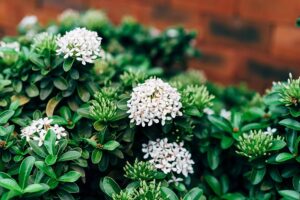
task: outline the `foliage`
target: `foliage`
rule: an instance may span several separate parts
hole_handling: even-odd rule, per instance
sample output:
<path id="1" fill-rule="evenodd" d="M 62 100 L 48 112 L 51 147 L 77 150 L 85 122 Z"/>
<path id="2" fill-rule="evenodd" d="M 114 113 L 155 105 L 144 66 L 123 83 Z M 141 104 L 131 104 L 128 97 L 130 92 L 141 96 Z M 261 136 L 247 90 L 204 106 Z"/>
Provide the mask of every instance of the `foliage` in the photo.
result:
<path id="1" fill-rule="evenodd" d="M 258 199 L 271 200 L 275 199 L 298 200 L 300 189 L 300 166 L 299 145 L 300 141 L 299 78 L 291 78 L 286 82 L 277 83 L 262 96 L 242 85 L 238 87 L 222 87 L 207 81 L 201 71 L 184 71 L 189 57 L 196 57 L 199 53 L 192 44 L 196 34 L 181 28 L 171 28 L 160 32 L 154 28 L 145 27 L 132 18 L 126 18 L 118 25 L 114 25 L 102 11 L 93 10 L 81 13 L 69 10 L 59 17 L 58 23 L 52 23 L 45 27 L 40 25 L 35 17 L 31 16 L 23 19 L 18 28 L 20 35 L 3 38 L 0 47 L 0 199 L 63 199 L 164 200 L 197 200 L 214 199 L 231 200 Z M 68 34 L 75 29 L 84 34 Z M 143 121 L 148 127 L 144 127 L 138 123 Z M 89 41 L 98 41 L 91 45 Z M 71 41 L 73 46 L 68 45 Z"/>

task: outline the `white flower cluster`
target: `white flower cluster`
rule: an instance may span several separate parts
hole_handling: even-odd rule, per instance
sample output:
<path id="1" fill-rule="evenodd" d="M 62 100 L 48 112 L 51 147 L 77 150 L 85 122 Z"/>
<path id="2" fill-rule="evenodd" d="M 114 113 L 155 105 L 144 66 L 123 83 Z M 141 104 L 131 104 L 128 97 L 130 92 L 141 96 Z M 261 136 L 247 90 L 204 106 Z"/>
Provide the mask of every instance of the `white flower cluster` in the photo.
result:
<path id="1" fill-rule="evenodd" d="M 61 127 L 56 124 L 52 126 L 51 124 L 52 120 L 53 119 L 49 119 L 46 117 L 47 118 L 42 118 L 37 120 L 33 120 L 31 124 L 29 126 L 25 127 L 21 130 L 21 137 L 25 137 L 27 142 L 28 141 L 33 140 L 38 141 L 38 145 L 41 146 L 44 144 L 45 136 L 48 130 L 51 129 L 56 133 L 56 139 L 59 140 L 62 138 L 67 136 L 67 134 L 66 130 L 62 127 Z"/>
<path id="2" fill-rule="evenodd" d="M 101 42 L 102 38 L 97 35 L 97 32 L 87 30 L 86 28 L 77 28 L 73 30 L 68 32 L 57 40 L 57 47 L 58 45 L 57 54 L 59 55 L 63 54 L 65 59 L 66 59 L 70 57 L 75 58 L 79 61 L 84 65 L 86 65 L 86 63 L 94 63 L 95 60 L 101 56 Z"/>
<path id="3" fill-rule="evenodd" d="M 194 162 L 191 158 L 191 154 L 183 146 L 184 143 L 182 142 L 178 144 L 174 142 L 172 143 L 168 143 L 168 138 L 158 139 L 155 141 L 149 141 L 148 144 L 142 144 L 142 152 L 145 153 L 144 159 L 151 158 L 149 161 L 151 163 L 158 169 L 162 170 L 166 174 L 173 172 L 184 175 L 186 177 L 190 174 L 194 173 L 193 166 Z"/>
<path id="4" fill-rule="evenodd" d="M 172 87 L 167 83 L 158 78 L 152 78 L 145 81 L 145 83 L 141 84 L 134 88 L 131 95 L 131 99 L 127 102 L 129 117 L 131 121 L 136 123 L 136 125 L 141 125 L 144 127 L 147 123 L 150 127 L 153 123 L 159 123 L 161 120 L 161 124 L 164 125 L 166 120 L 171 120 L 171 119 L 182 115 L 181 109 L 182 105 L 180 101 L 180 95 L 175 88 Z"/>

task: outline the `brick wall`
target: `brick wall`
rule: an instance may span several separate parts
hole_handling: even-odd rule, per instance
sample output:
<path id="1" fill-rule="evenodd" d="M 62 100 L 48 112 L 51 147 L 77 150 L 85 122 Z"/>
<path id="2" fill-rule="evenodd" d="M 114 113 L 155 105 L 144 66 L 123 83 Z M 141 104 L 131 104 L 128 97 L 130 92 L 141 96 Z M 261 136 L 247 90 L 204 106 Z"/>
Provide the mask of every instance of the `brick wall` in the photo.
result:
<path id="1" fill-rule="evenodd" d="M 288 72 L 293 72 L 297 77 L 300 73 L 300 29 L 295 28 L 295 19 L 300 16 L 300 0 L 176 0 L 0 0 L 0 34 L 15 34 L 15 26 L 24 15 L 33 14 L 37 15 L 41 21 L 45 23 L 50 19 L 54 19 L 63 9 L 72 8 L 79 10 L 83 10 L 91 7 L 104 9 L 114 22 L 118 23 L 123 15 L 133 15 L 140 21 L 148 25 L 152 25 L 162 28 L 172 25 L 183 25 L 188 28 L 198 30 L 199 34 L 197 44 L 202 49 L 203 59 L 199 61 L 195 60 L 191 61 L 191 67 L 203 69 L 211 80 L 226 84 L 230 84 L 245 81 L 253 88 L 261 90 L 269 86 L 272 80 L 283 80 L 287 78 Z"/>

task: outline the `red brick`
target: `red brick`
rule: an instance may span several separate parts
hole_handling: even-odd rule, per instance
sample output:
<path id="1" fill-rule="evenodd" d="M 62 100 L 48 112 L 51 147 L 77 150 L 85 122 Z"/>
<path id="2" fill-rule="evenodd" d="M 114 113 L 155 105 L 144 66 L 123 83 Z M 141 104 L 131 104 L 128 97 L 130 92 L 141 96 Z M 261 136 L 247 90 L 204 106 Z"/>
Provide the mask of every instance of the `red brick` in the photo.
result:
<path id="1" fill-rule="evenodd" d="M 21 19 L 26 15 L 30 15 L 35 10 L 36 4 L 36 0 L 26 0 L 26 2 L 25 4 L 23 0 L 1 0 L 0 3 L 0 24 L 2 24 L 6 26 L 7 27 L 12 27 L 12 25 L 15 29 L 16 24 L 18 24 Z"/>
<path id="2" fill-rule="evenodd" d="M 300 62 L 300 55 L 299 57 L 300 51 L 300 29 L 298 28 L 291 27 L 287 26 L 279 26 L 275 28 L 274 35 L 272 39 L 272 44 L 273 44 L 272 48 L 272 52 L 275 56 L 280 57 L 284 59 L 298 61 Z"/>
<path id="3" fill-rule="evenodd" d="M 144 6 L 141 4 L 136 1 L 138 0 L 128 0 L 130 1 L 124 0 L 112 0 L 114 1 L 106 0 L 91 0 L 89 4 L 91 8 L 103 9 L 108 15 L 112 20 L 114 22 L 120 22 L 121 19 L 125 16 L 132 16 L 143 22 L 148 21 L 149 21 L 150 17 L 150 7 L 146 6 Z M 130 2 L 134 2 L 135 3 L 130 3 Z"/>
<path id="4" fill-rule="evenodd" d="M 242 17 L 253 19 L 260 21 L 269 21 L 279 23 L 287 23 L 292 25 L 295 24 L 296 18 L 299 17 L 300 13 L 300 1 L 298 0 L 275 0 L 277 1 L 271 0 L 240 0 L 239 9 L 239 15 Z"/>
<path id="5" fill-rule="evenodd" d="M 232 46 L 232 45 L 237 46 L 241 48 L 255 48 L 261 51 L 268 51 L 270 44 L 270 36 L 272 29 L 269 24 L 256 23 L 238 18 L 226 17 L 210 17 L 206 24 L 204 28 L 206 32 L 204 40 L 208 41 L 209 43 L 221 45 Z"/>
<path id="6" fill-rule="evenodd" d="M 184 9 L 187 13 L 191 12 L 196 13 L 201 13 L 214 14 L 222 16 L 227 16 L 235 14 L 236 10 L 236 0 L 187 0 L 189 1 L 181 0 L 171 0 L 172 7 Z"/>
<path id="7" fill-rule="evenodd" d="M 295 77 L 298 77 L 300 74 L 300 68 L 298 68 L 299 62 L 294 62 L 292 61 L 288 62 L 284 60 L 279 57 L 275 57 L 271 55 L 262 54 L 258 52 L 250 50 L 244 50 L 239 50 L 239 57 L 242 62 L 240 63 L 239 70 L 235 78 L 239 81 L 245 82 L 249 84 L 253 88 L 262 92 L 266 89 L 270 87 L 273 81 L 279 81 L 286 80 L 290 72 L 294 74 Z"/>
<path id="8" fill-rule="evenodd" d="M 211 80 L 228 84 L 229 83 L 235 83 L 235 78 L 238 68 L 240 61 L 238 58 L 238 52 L 231 48 L 211 46 L 202 46 L 201 51 L 203 55 L 201 59 L 199 60 L 194 60 L 190 63 L 189 67 L 199 69 L 204 71 L 207 76 L 209 80 Z"/>

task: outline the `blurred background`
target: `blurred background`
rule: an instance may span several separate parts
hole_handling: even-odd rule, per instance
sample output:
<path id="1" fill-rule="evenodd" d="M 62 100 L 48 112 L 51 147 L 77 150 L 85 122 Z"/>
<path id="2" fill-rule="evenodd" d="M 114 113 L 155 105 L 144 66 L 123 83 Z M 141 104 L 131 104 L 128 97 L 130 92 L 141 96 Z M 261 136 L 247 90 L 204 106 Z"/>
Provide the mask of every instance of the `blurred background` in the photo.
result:
<path id="1" fill-rule="evenodd" d="M 237 84 L 244 81 L 252 88 L 261 91 L 270 86 L 273 81 L 286 80 L 290 71 L 297 77 L 300 73 L 300 28 L 295 27 L 296 20 L 300 15 L 300 0 L 186 0 L 71 0 L 0 0 L 0 36 L 16 34 L 16 26 L 25 15 L 36 15 L 43 24 L 56 20 L 58 15 L 65 9 L 70 8 L 80 11 L 92 8 L 103 9 L 114 23 L 118 23 L 125 15 L 131 15 L 144 24 L 162 29 L 169 26 L 181 25 L 188 29 L 196 30 L 198 34 L 196 45 L 202 51 L 202 60 L 190 60 L 189 67 L 203 70 L 209 79 L 224 84 Z"/>

